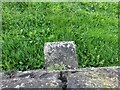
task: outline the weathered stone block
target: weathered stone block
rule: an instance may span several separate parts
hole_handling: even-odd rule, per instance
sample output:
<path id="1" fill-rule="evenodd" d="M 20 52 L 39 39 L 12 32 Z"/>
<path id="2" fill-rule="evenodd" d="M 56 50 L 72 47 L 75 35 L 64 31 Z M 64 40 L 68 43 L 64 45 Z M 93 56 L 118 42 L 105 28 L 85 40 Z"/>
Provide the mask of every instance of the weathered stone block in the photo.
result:
<path id="1" fill-rule="evenodd" d="M 100 67 L 96 68 L 89 68 L 81 69 L 74 71 L 66 71 L 68 72 L 64 73 L 64 77 L 65 75 L 67 79 L 67 88 L 120 88 L 119 81 L 120 76 L 120 72 L 117 70 L 120 70 L 120 67 Z"/>
<path id="2" fill-rule="evenodd" d="M 14 89 L 16 88 L 18 90 L 20 88 L 55 88 L 62 89 L 62 82 L 59 78 L 60 73 L 58 70 L 57 72 L 53 71 L 52 72 L 48 71 L 36 70 L 30 70 L 32 71 L 18 72 L 14 73 L 14 74 L 11 78 L 10 74 L 4 73 L 0 73 L 2 74 L 2 78 L 0 78 L 0 80 L 2 83 L 1 87 L 0 88 L 4 90 L 4 89 L 6 90 L 6 88 L 14 88 Z"/>
<path id="3" fill-rule="evenodd" d="M 49 42 L 45 43 L 44 50 L 45 64 L 45 68 L 51 70 L 53 69 L 54 71 L 54 69 L 57 70 L 74 69 L 76 69 L 78 66 L 76 58 L 76 52 L 75 45 L 73 41 L 69 41 L 71 42 Z"/>

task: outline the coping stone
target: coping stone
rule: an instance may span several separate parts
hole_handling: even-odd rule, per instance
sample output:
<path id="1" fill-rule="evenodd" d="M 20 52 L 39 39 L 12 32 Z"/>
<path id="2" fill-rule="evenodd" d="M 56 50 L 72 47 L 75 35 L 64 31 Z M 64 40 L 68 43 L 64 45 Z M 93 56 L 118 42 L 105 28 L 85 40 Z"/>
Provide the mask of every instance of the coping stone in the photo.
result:
<path id="1" fill-rule="evenodd" d="M 118 66 L 114 66 L 116 67 L 106 67 L 90 68 L 84 68 L 74 71 L 74 70 L 72 71 L 68 71 L 64 72 L 64 75 L 67 79 L 67 88 L 120 88 L 120 67 Z"/>

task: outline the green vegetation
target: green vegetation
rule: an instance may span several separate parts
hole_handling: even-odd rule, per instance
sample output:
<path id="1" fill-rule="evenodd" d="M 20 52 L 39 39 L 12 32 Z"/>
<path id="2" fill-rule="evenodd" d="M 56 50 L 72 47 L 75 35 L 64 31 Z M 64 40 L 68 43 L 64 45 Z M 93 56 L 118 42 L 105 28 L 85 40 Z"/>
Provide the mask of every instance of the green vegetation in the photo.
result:
<path id="1" fill-rule="evenodd" d="M 117 6 L 118 8 L 118 3 L 112 3 L 108 2 L 104 3 L 84 3 L 80 2 L 74 3 L 59 3 L 41 2 L 43 3 L 37 2 L 26 2 L 28 3 L 22 2 L 3 2 L 2 5 L 2 66 L 3 70 L 16 69 L 21 70 L 25 70 L 43 68 L 44 62 L 44 55 L 43 51 L 45 42 L 60 41 L 75 41 L 77 50 L 77 57 L 79 64 L 80 67 L 87 67 L 110 66 L 117 66 L 119 65 L 118 56 L 118 11 Z"/>
<path id="2" fill-rule="evenodd" d="M 61 62 L 60 65 L 58 64 L 53 65 L 52 67 L 52 65 L 46 69 L 49 70 L 65 70 L 65 66 L 63 62 Z"/>

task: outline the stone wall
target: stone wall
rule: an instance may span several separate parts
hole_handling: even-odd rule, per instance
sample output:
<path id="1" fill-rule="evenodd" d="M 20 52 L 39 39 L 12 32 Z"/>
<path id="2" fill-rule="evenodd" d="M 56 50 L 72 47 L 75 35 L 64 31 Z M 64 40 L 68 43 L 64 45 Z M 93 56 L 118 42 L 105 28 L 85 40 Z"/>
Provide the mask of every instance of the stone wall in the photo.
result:
<path id="1" fill-rule="evenodd" d="M 1 89 L 6 88 L 62 88 L 60 89 L 67 88 L 120 88 L 120 71 L 120 67 L 100 67 L 98 68 L 85 68 L 74 70 L 67 70 L 57 71 L 39 70 L 35 70 L 20 72 L 20 71 L 15 73 L 12 75 L 11 76 L 8 72 L 4 73 L 0 73 L 2 74 L 2 78 L 0 78 L 0 81 L 2 81 Z"/>
<path id="2" fill-rule="evenodd" d="M 39 70 L 21 71 L 14 71 L 14 70 L 3 72 L 0 73 L 0 79 L 1 83 L 0 85 L 0 89 L 4 90 L 9 89 L 13 90 L 14 89 L 51 89 L 58 89 L 62 90 L 71 89 L 88 89 L 93 88 L 91 89 L 110 88 L 108 89 L 113 88 L 119 89 L 120 87 L 120 66 L 111 67 L 107 67 L 89 68 L 84 68 L 78 69 L 77 59 L 76 56 L 75 45 L 73 41 L 71 42 L 54 42 L 50 43 L 50 42 L 45 44 L 44 52 L 45 56 L 45 70 Z"/>

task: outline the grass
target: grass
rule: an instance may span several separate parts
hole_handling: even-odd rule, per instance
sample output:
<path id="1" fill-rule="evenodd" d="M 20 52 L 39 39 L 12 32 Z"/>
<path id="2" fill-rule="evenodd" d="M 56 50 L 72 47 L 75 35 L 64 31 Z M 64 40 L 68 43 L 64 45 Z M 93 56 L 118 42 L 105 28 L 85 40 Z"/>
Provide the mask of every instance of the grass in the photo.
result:
<path id="1" fill-rule="evenodd" d="M 118 8 L 118 3 L 112 3 L 108 2 L 104 3 L 84 3 L 80 2 L 74 3 L 59 3 L 41 2 L 43 3 L 37 2 L 26 2 L 28 3 L 22 2 L 3 2 L 2 5 L 2 65 L 2 69 L 5 70 L 15 69 L 20 70 L 25 70 L 43 68 L 44 62 L 44 56 L 43 51 L 45 42 L 60 41 L 75 41 L 77 50 L 77 57 L 79 64 L 79 68 L 86 67 L 93 67 L 114 66 L 118 66 L 120 65 L 118 59 L 118 11 L 117 6 Z"/>

